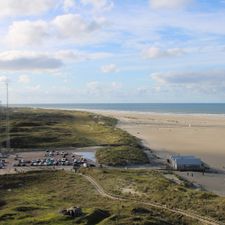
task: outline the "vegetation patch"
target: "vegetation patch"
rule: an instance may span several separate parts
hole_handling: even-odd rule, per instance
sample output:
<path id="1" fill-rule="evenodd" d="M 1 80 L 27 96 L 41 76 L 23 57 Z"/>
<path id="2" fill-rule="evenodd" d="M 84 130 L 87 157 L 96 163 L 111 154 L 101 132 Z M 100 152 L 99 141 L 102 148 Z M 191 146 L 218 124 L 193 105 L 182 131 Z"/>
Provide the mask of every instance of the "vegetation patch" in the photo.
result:
<path id="1" fill-rule="evenodd" d="M 75 224 L 88 225 L 112 225 L 116 224 L 120 225 L 133 224 L 165 224 L 169 225 L 176 224 L 188 224 L 192 225 L 197 223 L 190 221 L 186 218 L 180 219 L 178 215 L 172 215 L 168 212 L 144 206 L 152 213 L 147 214 L 143 213 L 134 214 L 131 210 L 140 208 L 141 206 L 132 201 L 121 202 L 102 197 L 87 180 L 75 173 L 62 171 L 41 171 L 37 172 L 31 172 L 23 174 L 14 174 L 6 176 L 0 176 L 0 183 L 7 183 L 7 186 L 12 186 L 14 187 L 9 193 L 7 188 L 0 189 L 0 195 L 2 199 L 6 204 L 0 209 L 0 224 L 7 225 L 36 225 L 40 224 L 57 225 L 71 225 Z M 72 206 L 78 206 L 82 209 L 83 215 L 77 218 L 73 218 L 62 215 L 61 210 Z M 117 171 L 110 173 L 103 173 L 106 177 L 106 181 L 110 183 L 115 182 L 115 176 L 117 176 Z M 22 187 L 13 186 L 15 181 L 18 183 L 23 183 Z M 97 170 L 93 170 L 93 175 L 99 173 L 99 177 L 101 172 Z M 115 192 L 114 187 L 109 192 Z"/>
<path id="2" fill-rule="evenodd" d="M 6 201 L 2 200 L 0 200 L 0 208 L 6 205 Z"/>
<path id="3" fill-rule="evenodd" d="M 150 214 L 151 212 L 151 211 L 145 208 L 139 207 L 137 208 L 132 209 L 131 213 L 132 212 L 134 214 Z"/>
<path id="4" fill-rule="evenodd" d="M 191 211 L 203 216 L 207 215 L 215 219 L 224 223 L 225 221 L 225 197 L 220 197 L 214 194 L 189 188 L 189 186 L 184 183 L 178 184 L 168 179 L 164 176 L 162 172 L 145 170 L 117 170 L 103 169 L 105 170 L 97 169 L 86 169 L 81 171 L 90 175 L 96 179 L 104 188 L 106 191 L 115 195 L 123 196 L 127 198 L 148 202 L 153 202 L 168 206 L 170 208 L 178 208 L 184 210 Z M 123 191 L 123 189 L 129 187 L 134 191 L 128 193 Z"/>
<path id="5" fill-rule="evenodd" d="M 147 156 L 142 149 L 143 148 L 139 148 L 136 146 L 121 146 L 117 147 L 110 147 L 102 149 L 97 150 L 96 157 L 99 163 L 111 166 L 125 166 L 131 164 L 142 164 L 149 163 Z"/>
<path id="6" fill-rule="evenodd" d="M 78 223 L 83 221 L 85 220 L 87 225 L 97 224 L 99 223 L 110 216 L 110 213 L 108 211 L 100 209 L 93 209 L 90 213 L 81 219 L 77 221 Z"/>
<path id="7" fill-rule="evenodd" d="M 29 212 L 40 209 L 40 207 L 28 206 L 19 206 L 17 207 L 13 210 L 20 212 Z"/>
<path id="8" fill-rule="evenodd" d="M 16 214 L 14 213 L 4 213 L 6 214 L 2 214 L 0 217 L 0 221 L 2 221 L 13 220 Z"/>

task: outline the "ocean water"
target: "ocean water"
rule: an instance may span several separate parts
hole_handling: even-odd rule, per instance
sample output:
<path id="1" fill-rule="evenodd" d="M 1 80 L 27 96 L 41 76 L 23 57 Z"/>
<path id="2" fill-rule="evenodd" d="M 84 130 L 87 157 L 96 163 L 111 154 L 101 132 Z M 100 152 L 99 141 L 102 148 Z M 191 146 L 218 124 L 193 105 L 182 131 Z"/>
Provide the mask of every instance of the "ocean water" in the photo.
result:
<path id="1" fill-rule="evenodd" d="M 100 104 L 96 104 L 90 103 L 92 104 L 37 104 L 15 105 L 12 106 L 22 107 L 49 108 L 60 109 L 91 110 L 95 110 L 126 111 L 141 112 L 164 113 L 188 114 L 220 114 L 225 115 L 225 103 L 169 103 L 164 103 L 166 104 L 158 103 L 112 103 L 108 104 L 104 103 Z"/>

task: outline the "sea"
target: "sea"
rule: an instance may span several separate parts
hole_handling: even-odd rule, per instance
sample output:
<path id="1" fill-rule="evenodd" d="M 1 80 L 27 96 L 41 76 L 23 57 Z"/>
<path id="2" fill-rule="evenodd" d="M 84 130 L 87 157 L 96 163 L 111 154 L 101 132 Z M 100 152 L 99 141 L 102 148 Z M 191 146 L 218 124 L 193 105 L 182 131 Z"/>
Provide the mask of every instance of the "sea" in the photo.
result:
<path id="1" fill-rule="evenodd" d="M 225 103 L 96 103 L 98 104 L 90 103 L 83 104 L 27 104 L 11 105 L 14 107 L 30 107 L 35 108 L 58 109 L 81 110 L 98 110 L 115 111 L 136 112 L 143 112 L 156 113 L 189 114 L 216 114 L 225 115 Z"/>

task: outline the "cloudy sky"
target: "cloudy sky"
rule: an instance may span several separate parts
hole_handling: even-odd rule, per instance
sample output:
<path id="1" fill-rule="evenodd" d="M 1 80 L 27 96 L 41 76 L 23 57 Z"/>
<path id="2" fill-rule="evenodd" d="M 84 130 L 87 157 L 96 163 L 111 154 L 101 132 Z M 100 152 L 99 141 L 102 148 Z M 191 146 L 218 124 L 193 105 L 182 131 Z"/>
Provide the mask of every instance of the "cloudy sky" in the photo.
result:
<path id="1" fill-rule="evenodd" d="M 11 103 L 60 103 L 135 102 L 224 102 L 225 96 L 225 0 L 141 0 L 135 1 L 125 0 L 6 0 L 0 0 L 0 99 L 4 102 L 5 82 L 9 81 Z"/>

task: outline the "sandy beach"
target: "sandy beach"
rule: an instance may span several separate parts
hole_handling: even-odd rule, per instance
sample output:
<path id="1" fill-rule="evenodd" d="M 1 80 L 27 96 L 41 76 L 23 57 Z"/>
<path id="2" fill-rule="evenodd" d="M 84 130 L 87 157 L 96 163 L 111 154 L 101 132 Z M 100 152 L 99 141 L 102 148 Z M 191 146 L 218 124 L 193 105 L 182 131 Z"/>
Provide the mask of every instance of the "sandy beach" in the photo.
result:
<path id="1" fill-rule="evenodd" d="M 98 113 L 117 118 L 119 122 L 118 126 L 133 135 L 143 140 L 144 144 L 159 154 L 169 154 L 173 153 L 177 154 L 194 155 L 200 157 L 205 162 L 211 166 L 220 169 L 225 169 L 225 116 L 207 115 L 187 115 L 163 114 L 149 113 L 106 111 L 98 111 Z"/>
<path id="2" fill-rule="evenodd" d="M 201 173 L 193 173 L 193 177 L 187 176 L 187 172 L 178 172 L 179 175 L 193 183 L 200 186 L 204 189 L 219 195 L 225 196 L 225 116 L 207 115 L 184 115 L 166 114 L 146 113 L 110 111 L 96 111 L 96 113 L 117 118 L 119 121 L 118 126 L 133 135 L 141 139 L 146 146 L 150 148 L 161 158 L 166 159 L 169 155 L 174 154 L 194 155 L 200 158 L 212 168 L 214 168 L 221 172 L 217 173 L 208 173 L 204 175 Z"/>

